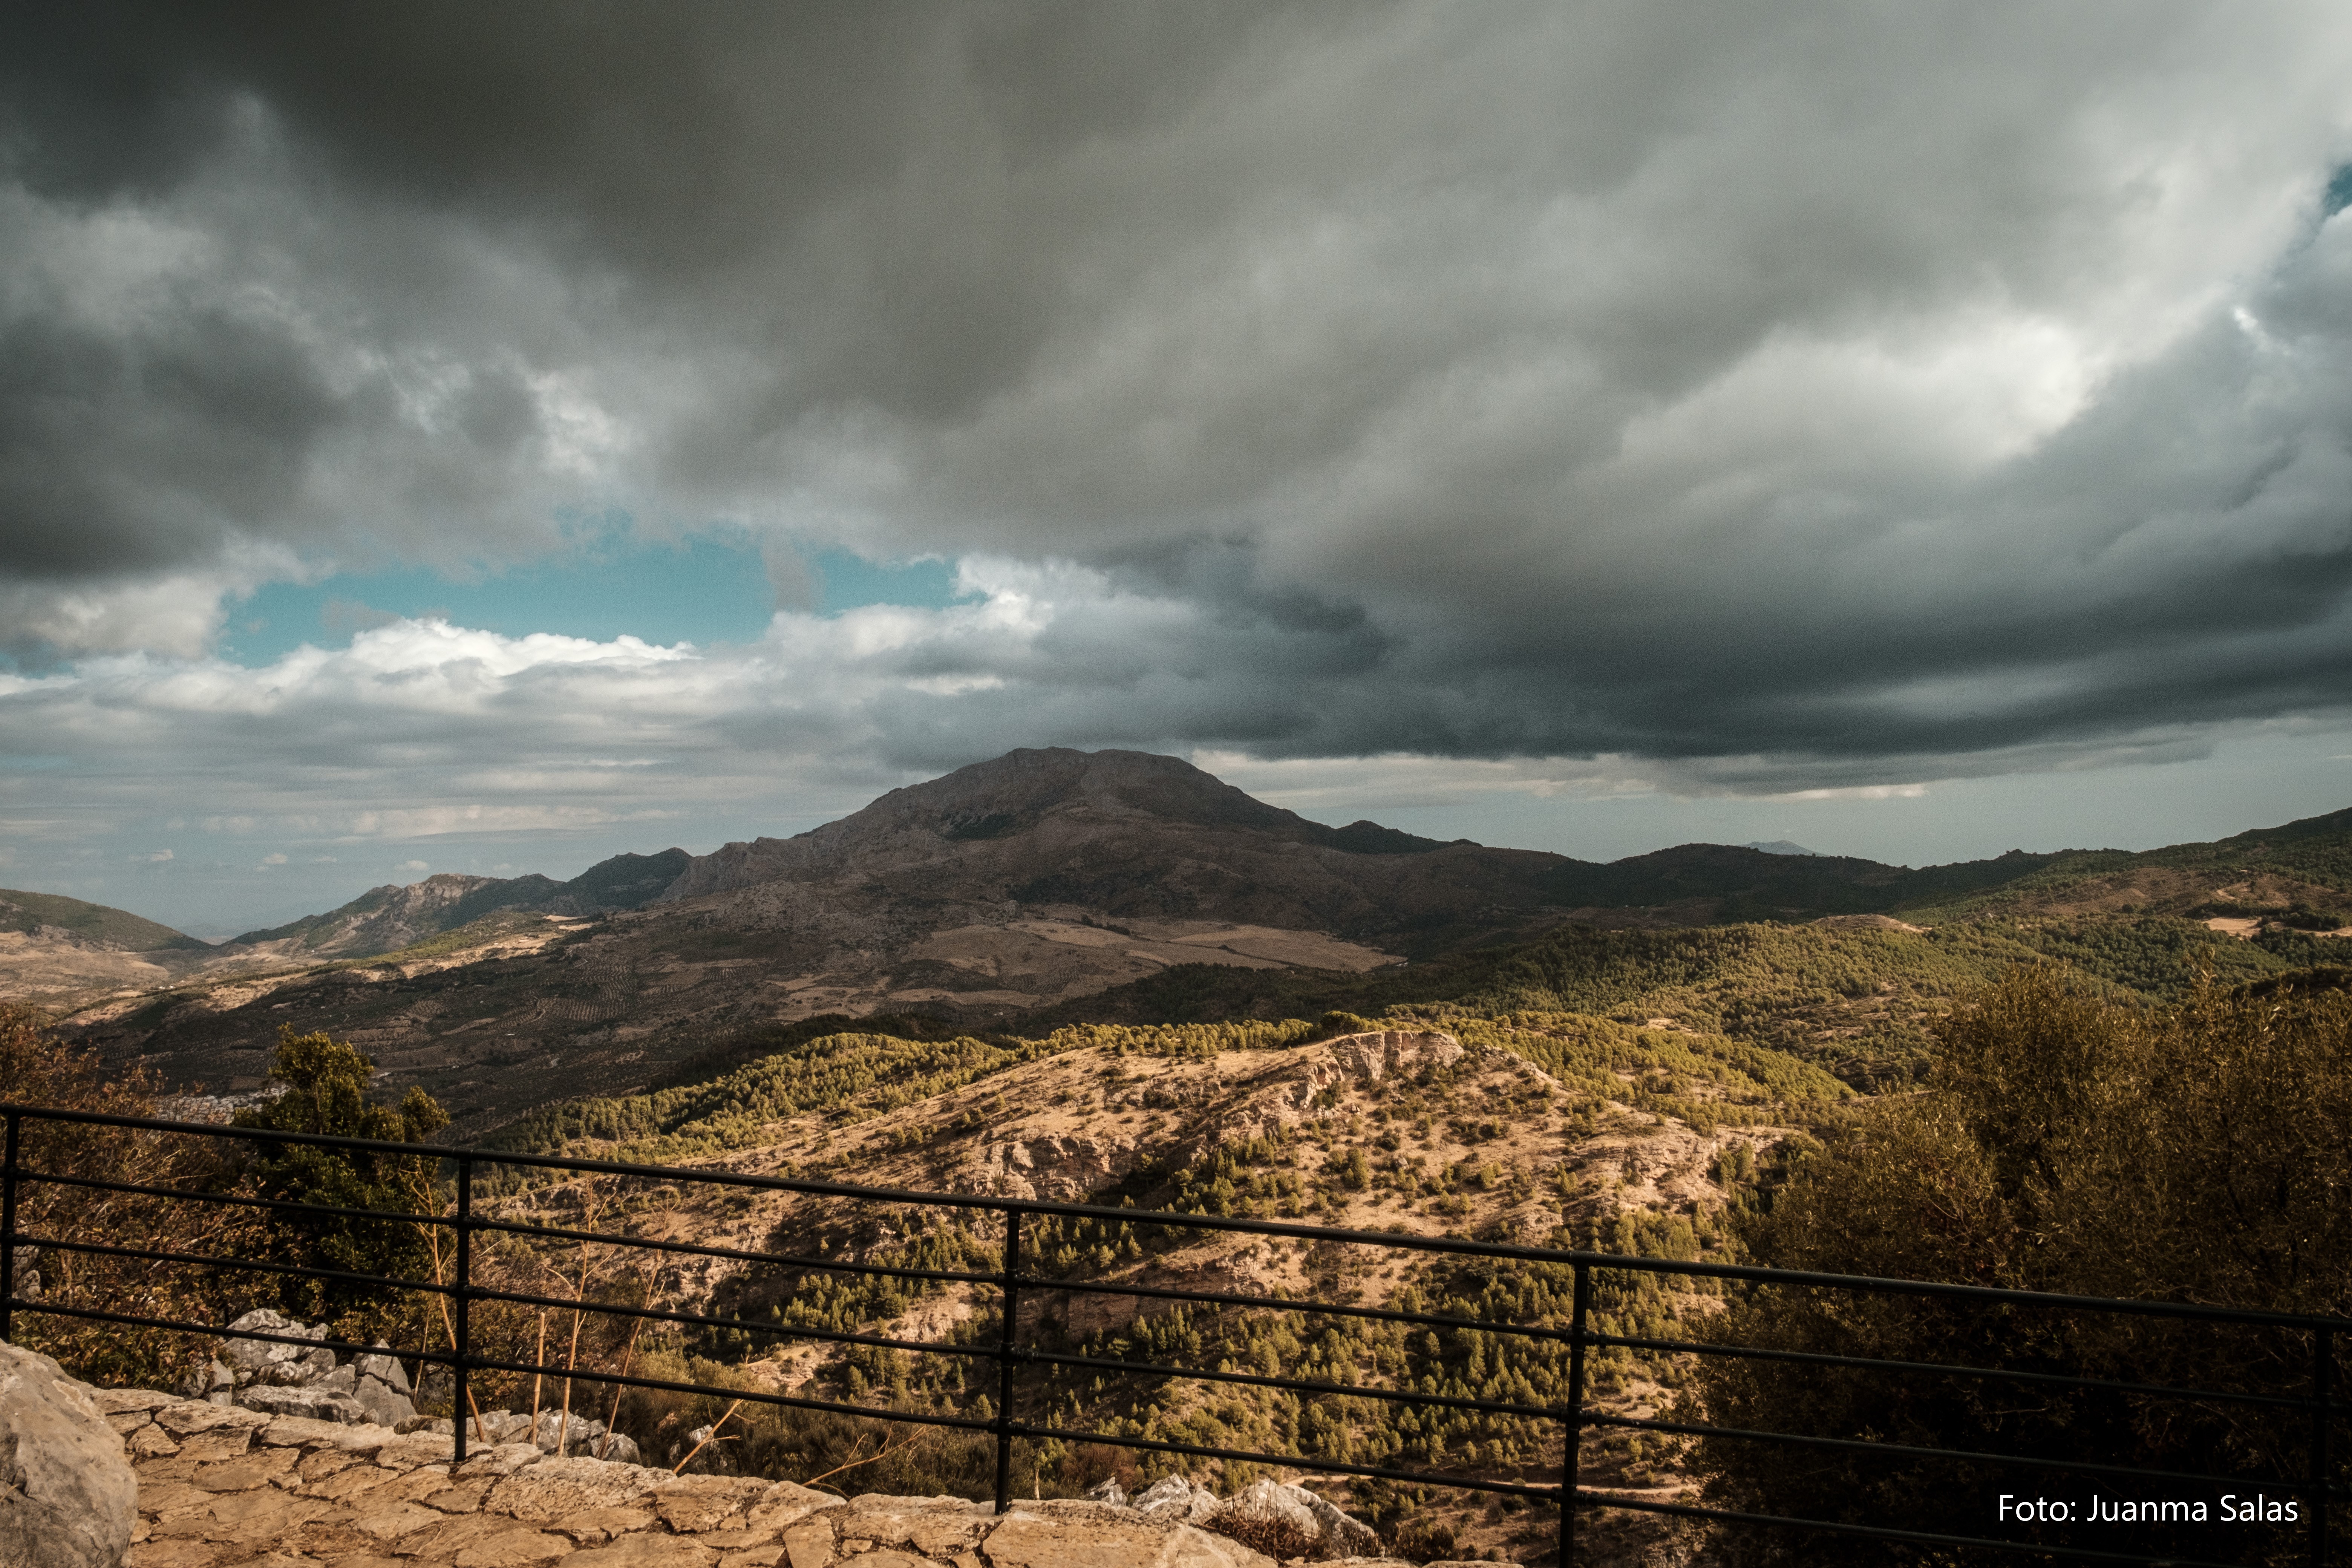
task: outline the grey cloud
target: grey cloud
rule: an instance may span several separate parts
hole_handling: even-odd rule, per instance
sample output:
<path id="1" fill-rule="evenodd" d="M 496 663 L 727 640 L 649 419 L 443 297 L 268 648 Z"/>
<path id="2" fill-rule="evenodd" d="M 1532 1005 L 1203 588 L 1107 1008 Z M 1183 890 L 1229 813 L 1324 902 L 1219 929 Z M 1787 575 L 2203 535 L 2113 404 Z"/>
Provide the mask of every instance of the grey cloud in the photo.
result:
<path id="1" fill-rule="evenodd" d="M 283 559 L 517 560 L 551 546 L 558 508 L 628 504 L 684 529 L 723 519 L 758 531 L 780 605 L 808 602 L 803 548 L 1069 563 L 1090 573 L 1025 639 L 929 640 L 838 729 L 890 767 L 954 763 L 1019 742 L 1238 744 L 1260 754 L 1643 755 L 1724 776 L 1901 777 L 2343 702 L 2352 568 L 2352 230 L 2318 223 L 2322 187 L 2351 145 L 2336 103 L 2347 48 L 2327 6 L 1868 6 L 1763 8 L 1371 5 L 299 6 L 26 9 L 0 53 L 19 280 L 0 296 L 0 572 L 19 593 L 264 575 Z M 711 722 L 756 747 L 810 720 L 753 702 Z M 121 279 L 89 281 L 72 258 L 111 245 Z"/>

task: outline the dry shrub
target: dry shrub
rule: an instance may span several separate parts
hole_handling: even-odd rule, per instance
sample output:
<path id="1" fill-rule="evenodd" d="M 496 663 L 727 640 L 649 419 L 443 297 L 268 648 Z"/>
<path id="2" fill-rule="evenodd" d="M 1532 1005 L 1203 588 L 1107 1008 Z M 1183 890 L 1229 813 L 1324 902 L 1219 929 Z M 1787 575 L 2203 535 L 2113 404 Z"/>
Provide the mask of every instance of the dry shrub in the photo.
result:
<path id="1" fill-rule="evenodd" d="M 71 1250 L 74 1245 L 98 1245 L 230 1257 L 251 1256 L 260 1247 L 268 1222 L 256 1210 L 19 1179 L 16 1230 L 37 1252 L 41 1307 L 77 1307 L 186 1321 L 220 1321 L 276 1295 L 274 1284 L 184 1265 Z M 201 1192 L 227 1186 L 233 1174 L 214 1140 L 126 1129 L 26 1120 L 20 1125 L 20 1172 Z M 20 1006 L 0 1005 L 0 1097 L 15 1103 L 129 1116 L 152 1116 L 154 1084 L 143 1072 L 120 1073 L 102 1067 L 94 1051 L 76 1051 L 56 1036 L 43 1014 Z M 209 1354 L 209 1340 L 184 1332 L 80 1319 L 18 1306 L 14 1318 L 15 1342 L 52 1356 L 75 1374 L 95 1383 L 169 1386 Z"/>
<path id="2" fill-rule="evenodd" d="M 1105 1444 L 1092 1443 L 1075 1445 L 1066 1450 L 1055 1468 L 1055 1476 L 1065 1495 L 1081 1496 L 1108 1481 L 1117 1481 L 1122 1491 L 1131 1496 L 1139 1487 L 1139 1474 L 1133 1451 Z"/>
<path id="3" fill-rule="evenodd" d="M 1203 1522 L 1200 1528 L 1228 1537 L 1282 1563 L 1302 1558 L 1319 1560 L 1329 1554 L 1319 1536 L 1308 1533 L 1286 1521 L 1276 1518 L 1237 1517 L 1223 1513 Z"/>

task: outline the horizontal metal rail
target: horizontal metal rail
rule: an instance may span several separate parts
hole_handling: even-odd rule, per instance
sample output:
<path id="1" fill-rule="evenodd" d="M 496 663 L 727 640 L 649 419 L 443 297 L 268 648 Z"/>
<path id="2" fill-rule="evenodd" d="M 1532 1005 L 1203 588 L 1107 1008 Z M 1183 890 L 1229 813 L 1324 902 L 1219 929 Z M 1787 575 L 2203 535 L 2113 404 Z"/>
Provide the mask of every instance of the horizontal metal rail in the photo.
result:
<path id="1" fill-rule="evenodd" d="M 1072 1366 L 1129 1373 L 1268 1387 L 1286 1391 L 1512 1415 L 1532 1419 L 1563 1420 L 1569 1413 L 1561 1408 L 1422 1393 L 1404 1389 L 1387 1389 L 1263 1374 L 1176 1367 L 1060 1352 L 1031 1350 L 1024 1358 L 1034 1363 Z"/>
<path id="2" fill-rule="evenodd" d="M 333 1280 L 379 1289 L 419 1290 L 444 1295 L 457 1293 L 457 1287 L 363 1272 L 281 1263 L 264 1259 L 242 1259 L 161 1249 L 132 1247 L 111 1244 L 63 1241 L 31 1236 L 19 1236 L 19 1244 L 79 1254 L 178 1263 L 217 1269 L 262 1272 L 278 1276 Z"/>
<path id="3" fill-rule="evenodd" d="M 1568 1343 L 1572 1331 L 1545 1326 L 1507 1323 L 1444 1314 L 1308 1301 L 1279 1297 L 1255 1297 L 1234 1293 L 1194 1291 L 1149 1286 L 1127 1281 L 1082 1281 L 1024 1276 L 1024 1283 L 1044 1289 L 1125 1296 L 1297 1311 L 1304 1313 L 1409 1323 L 1414 1326 L 1450 1328 Z"/>
<path id="4" fill-rule="evenodd" d="M 1572 1562 L 1577 1512 L 1600 1508 L 2066 1560 L 2228 1568 L 2179 1557 L 1729 1510 L 1621 1495 L 1580 1484 L 1580 1437 L 1589 1429 L 1782 1446 L 1865 1459 L 2271 1490 L 2310 1500 L 2312 1562 L 2326 1562 L 2329 1497 L 2352 1495 L 2332 1477 L 2332 1429 L 2347 1405 L 2331 1391 L 2333 1339 L 2352 1319 L 2186 1302 L 2113 1299 L 1603 1253 L 1277 1221 L 969 1194 L 928 1193 L 731 1171 L 418 1144 L 0 1104 L 6 1123 L 5 1200 L 0 1202 L 0 1340 L 17 1311 L 396 1358 L 449 1369 L 456 1382 L 457 1457 L 466 1454 L 476 1373 L 544 1376 L 993 1435 L 999 1510 L 1010 1504 L 1006 1461 L 1014 1440 L 1097 1443 L 1135 1450 L 1549 1500 L 1562 1509 L 1562 1563 Z M 2266 1407 L 2309 1419 L 2310 1473 L 2301 1479 L 2237 1477 L 2087 1460 L 1612 1415 L 1589 1406 L 1588 1352 L 1746 1358 L 1906 1376 L 1958 1377 L 2135 1398 Z M 1888 1294 L 1996 1308 L 2121 1314 L 2309 1334 L 2315 1358 L 2310 1394 L 2200 1388 L 2021 1369 L 1904 1360 L 1611 1332 L 1591 1323 L 1594 1281 L 1610 1273 L 1717 1279 L 1804 1291 Z M 1556 1424 L 1565 1437 L 1565 1474 L 1559 1485 L 1087 1430 L 1016 1419 L 1013 1370 L 1021 1365 L 1265 1388 L 1287 1394 Z M 1503 1336 L 1568 1352 L 1568 1400 L 1549 1405 L 1224 1368 L 1209 1370 L 1021 1343 L 1024 1295 L 1100 1295 Z M 1500 1321 L 1464 1315 L 1103 1279 L 1054 1279 L 1021 1268 L 1021 1220 L 1031 1217 L 1121 1226 L 1130 1235 L 1244 1234 L 1550 1269 L 1573 1294 L 1570 1321 Z M 708 1244 L 525 1221 L 475 1212 L 474 1173 L 485 1166 L 798 1194 L 850 1203 L 999 1215 L 1005 1228 L 999 1268 L 936 1268 Z M 469 1308 L 487 1302 L 795 1341 L 997 1363 L 997 1409 L 989 1416 L 908 1409 L 482 1355 L 469 1326 Z M 740 1264 L 763 1271 L 832 1273 L 995 1289 L 1002 1297 L 993 1342 L 920 1341 L 792 1322 L 500 1288 L 480 1282 L 470 1260 L 477 1234 Z M 17 1247 L 438 1296 L 447 1304 L 448 1347 L 403 1349 L 187 1321 L 57 1300 L 18 1300 L 14 1285 Z M 427 1160 L 456 1169 L 454 1210 L 425 1215 L 142 1184 L 26 1167 L 22 1124 L 46 1121 Z M 17 1229 L 19 1188 L 41 1184 L 331 1220 L 434 1227 L 456 1238 L 456 1272 L 446 1282 L 302 1263 L 47 1237 Z"/>
<path id="5" fill-rule="evenodd" d="M 1852 1439 L 1601 1414 L 1587 1414 L 1585 1425 L 1680 1436 L 1730 1438 L 1856 1454 L 1872 1458 L 1946 1460 L 1957 1463 L 2219 1485 L 2296 1489 L 2298 1482 L 2278 1478 L 2234 1477 L 2079 1460 L 1917 1446 L 1878 1440 Z"/>
<path id="6" fill-rule="evenodd" d="M 994 1284 L 999 1277 L 995 1272 L 926 1269 L 713 1246 L 490 1220 L 476 1220 L 474 1229 L 548 1239 L 556 1239 L 685 1256 L 705 1257 L 785 1268 L 814 1268 L 846 1273 L 949 1282 Z"/>
<path id="7" fill-rule="evenodd" d="M 2192 1386 L 2151 1384 L 2064 1374 L 1786 1350 L 1775 1348 L 1622 1335 L 1596 1331 L 1588 1342 L 1597 1346 L 1621 1347 L 1659 1353 L 1691 1353 L 1886 1372 L 1906 1372 L 2006 1381 L 2028 1384 L 2062 1386 L 2196 1402 L 2212 1401 L 2305 1410 L 2315 1408 L 2317 1402 L 2307 1395 L 2240 1394 Z"/>
<path id="8" fill-rule="evenodd" d="M 204 1204 L 422 1226 L 453 1226 L 455 1222 L 440 1215 L 317 1204 L 249 1194 L 208 1192 L 23 1169 L 16 1178 L 21 1184 L 61 1186 L 154 1196 Z"/>
<path id="9" fill-rule="evenodd" d="M 387 1355 L 400 1361 L 418 1361 L 454 1367 L 461 1358 L 454 1352 L 415 1348 L 393 1348 L 325 1337 L 314 1338 L 256 1329 L 231 1330 L 216 1324 L 126 1313 L 111 1310 L 72 1306 L 45 1300 L 36 1301 L 18 1300 L 13 1303 L 17 1310 L 82 1320 L 154 1328 L 202 1337 L 225 1337 L 305 1348 L 320 1347 L 360 1354 Z"/>

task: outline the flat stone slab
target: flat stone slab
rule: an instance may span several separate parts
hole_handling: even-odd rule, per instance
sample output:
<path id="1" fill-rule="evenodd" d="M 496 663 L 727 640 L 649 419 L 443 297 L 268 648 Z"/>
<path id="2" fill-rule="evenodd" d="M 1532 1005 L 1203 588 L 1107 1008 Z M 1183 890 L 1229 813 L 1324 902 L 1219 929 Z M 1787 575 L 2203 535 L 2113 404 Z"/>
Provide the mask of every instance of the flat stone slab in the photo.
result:
<path id="1" fill-rule="evenodd" d="M 138 1480 L 139 1517 L 124 1568 L 1277 1568 L 1272 1560 L 1226 1537 L 1113 1503 L 1073 1500 L 1017 1503 L 1006 1515 L 963 1498 L 841 1497 L 783 1481 L 700 1476 L 584 1458 L 552 1458 L 527 1442 L 475 1448 L 457 1466 L 450 1437 L 256 1412 L 139 1391 L 106 1391 L 100 1400 L 108 1423 L 120 1434 Z"/>

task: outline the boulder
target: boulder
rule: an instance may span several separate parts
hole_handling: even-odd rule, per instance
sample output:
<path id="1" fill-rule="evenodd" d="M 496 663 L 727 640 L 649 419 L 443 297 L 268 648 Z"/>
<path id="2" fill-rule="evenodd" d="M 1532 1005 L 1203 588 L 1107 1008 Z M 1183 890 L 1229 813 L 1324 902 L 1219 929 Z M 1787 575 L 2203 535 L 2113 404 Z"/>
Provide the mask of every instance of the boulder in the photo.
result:
<path id="1" fill-rule="evenodd" d="M 542 1409 L 530 1438 L 544 1452 L 562 1455 L 567 1450 L 579 1451 L 605 1431 L 604 1422 L 587 1418 L 576 1411 L 567 1415 L 559 1409 Z"/>
<path id="2" fill-rule="evenodd" d="M 1303 1489 L 1269 1479 L 1259 1480 L 1226 1500 L 1202 1524 L 1203 1528 L 1240 1542 L 1279 1561 L 1328 1555 L 1323 1546 L 1323 1524 Z"/>
<path id="3" fill-rule="evenodd" d="M 240 1384 L 289 1363 L 302 1363 L 306 1357 L 324 1353 L 329 1368 L 333 1364 L 331 1352 L 276 1342 L 231 1338 L 226 1342 L 226 1360 L 238 1372 Z M 323 1338 L 324 1327 L 312 1327 L 289 1319 L 270 1309 L 254 1309 L 236 1318 L 227 1327 L 232 1334 L 251 1331 L 312 1339 Z M 302 1381 L 306 1373 L 292 1380 Z"/>
<path id="4" fill-rule="evenodd" d="M 1180 1475 L 1170 1475 L 1136 1496 L 1131 1505 L 1151 1519 L 1167 1523 L 1201 1524 L 1215 1513 L 1221 1504 L 1215 1493 Z"/>
<path id="5" fill-rule="evenodd" d="M 608 1432 L 602 1436 L 588 1444 L 585 1450 L 589 1457 L 606 1461 L 635 1466 L 640 1464 L 642 1457 L 639 1448 L 632 1438 L 621 1433 Z"/>
<path id="6" fill-rule="evenodd" d="M 206 1365 L 196 1368 L 181 1384 L 179 1391 L 184 1397 L 193 1400 L 218 1399 L 223 1403 L 230 1403 L 236 1384 L 236 1370 L 215 1356 Z"/>
<path id="7" fill-rule="evenodd" d="M 418 1412 L 406 1394 L 396 1392 L 378 1378 L 371 1375 L 357 1378 L 351 1394 L 370 1422 L 394 1427 L 415 1419 Z M 338 1370 L 336 1376 L 349 1378 L 352 1369 L 346 1366 Z"/>
<path id="8" fill-rule="evenodd" d="M 137 1518 L 138 1487 L 119 1436 L 87 1387 L 69 1378 L 48 1358 L 0 1342 L 0 1563 L 42 1568 L 117 1568 L 130 1545 Z"/>
<path id="9" fill-rule="evenodd" d="M 1293 1485 L 1287 1489 L 1298 1496 L 1316 1518 L 1326 1555 L 1334 1558 L 1376 1557 L 1381 1554 L 1381 1542 L 1376 1531 L 1307 1489 Z"/>
<path id="10" fill-rule="evenodd" d="M 400 1394 L 409 1395 L 414 1393 L 409 1378 L 401 1362 L 390 1352 L 357 1355 L 351 1364 L 360 1376 L 374 1378 Z M 388 1352 L 388 1348 L 379 1340 L 378 1350 Z"/>

